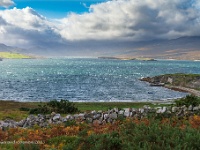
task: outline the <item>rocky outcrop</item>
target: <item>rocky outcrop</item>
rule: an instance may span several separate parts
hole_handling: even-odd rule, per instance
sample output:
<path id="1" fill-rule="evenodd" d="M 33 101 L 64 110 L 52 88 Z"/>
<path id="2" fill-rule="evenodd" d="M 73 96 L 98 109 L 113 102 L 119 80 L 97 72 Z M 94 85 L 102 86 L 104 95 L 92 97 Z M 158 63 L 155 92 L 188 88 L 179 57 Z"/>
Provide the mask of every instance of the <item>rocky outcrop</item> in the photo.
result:
<path id="1" fill-rule="evenodd" d="M 64 117 L 63 117 L 59 114 L 53 112 L 50 114 L 45 115 L 39 114 L 37 116 L 33 115 L 30 115 L 26 118 L 22 120 L 17 122 L 13 120 L 8 119 L 3 121 L 0 121 L 0 127 L 3 131 L 7 128 L 14 128 L 19 127 L 24 128 L 28 128 L 32 127 L 36 125 L 42 127 L 46 127 L 52 124 L 61 124 L 66 122 L 69 121 L 84 122 L 94 124 L 99 124 L 99 125 L 108 123 L 112 123 L 116 121 L 118 119 L 132 118 L 136 118 L 140 119 L 145 117 L 149 115 L 159 116 L 160 115 L 164 115 L 169 117 L 172 116 L 182 117 L 186 116 L 191 116 L 195 114 L 200 113 L 200 105 L 195 107 L 194 108 L 191 104 L 189 107 L 184 106 L 180 107 L 172 106 L 174 107 L 159 107 L 151 108 L 150 106 L 146 105 L 141 108 L 135 109 L 137 108 L 125 108 L 120 110 L 119 108 L 110 109 L 107 111 L 94 111 L 96 110 L 86 113 L 87 112 L 77 114 L 73 114 L 73 115 L 69 114 Z"/>
<path id="2" fill-rule="evenodd" d="M 200 96 L 200 90 L 199 92 L 200 84 L 200 75 L 198 74 L 168 74 L 164 75 L 161 75 L 153 77 L 148 77 L 140 79 L 142 81 L 149 82 L 151 86 L 163 86 L 170 89 L 183 92 L 188 92 L 193 94 L 197 96 Z"/>

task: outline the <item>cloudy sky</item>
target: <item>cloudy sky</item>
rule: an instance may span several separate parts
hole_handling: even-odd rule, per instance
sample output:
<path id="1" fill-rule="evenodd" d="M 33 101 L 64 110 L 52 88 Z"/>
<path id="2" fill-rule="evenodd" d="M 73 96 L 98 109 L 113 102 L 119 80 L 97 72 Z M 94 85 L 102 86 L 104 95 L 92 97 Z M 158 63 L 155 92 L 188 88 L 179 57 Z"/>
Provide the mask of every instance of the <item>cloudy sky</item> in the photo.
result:
<path id="1" fill-rule="evenodd" d="M 184 36 L 200 36 L 200 0 L 109 0 L 111 1 L 105 0 L 0 0 L 0 43 L 3 43 L 7 45 L 39 51 L 51 51 L 55 53 L 70 55 L 76 53 L 81 55 L 92 52 L 94 55 L 102 49 L 108 52 L 107 50 L 119 51 L 132 43 L 140 41 L 148 41 L 160 39 L 173 39 Z"/>

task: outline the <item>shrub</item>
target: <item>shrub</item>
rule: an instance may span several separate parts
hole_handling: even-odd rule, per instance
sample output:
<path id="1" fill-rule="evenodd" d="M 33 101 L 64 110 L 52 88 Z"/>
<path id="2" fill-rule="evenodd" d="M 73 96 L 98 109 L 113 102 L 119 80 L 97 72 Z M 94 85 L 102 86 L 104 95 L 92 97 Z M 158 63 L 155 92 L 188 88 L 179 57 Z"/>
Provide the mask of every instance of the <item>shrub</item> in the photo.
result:
<path id="1" fill-rule="evenodd" d="M 38 113 L 45 114 L 50 113 L 50 109 L 46 106 L 48 105 L 43 104 L 45 105 L 40 105 L 42 104 L 38 105 L 38 108 L 34 108 L 30 109 L 29 113 L 32 114 L 40 114 Z"/>
<path id="2" fill-rule="evenodd" d="M 69 102 L 68 100 L 63 100 L 57 101 L 58 100 L 53 100 L 49 102 L 46 104 L 52 108 L 52 112 L 53 111 L 60 113 L 73 113 L 78 111 L 78 110 L 75 106 L 73 102 Z"/>
<path id="3" fill-rule="evenodd" d="M 41 104 L 37 106 L 39 107 L 30 109 L 29 113 L 32 114 L 39 114 L 37 113 L 45 114 L 53 112 L 61 113 L 65 114 L 66 113 L 73 113 L 78 111 L 78 110 L 75 106 L 73 102 L 69 102 L 68 100 L 59 100 L 61 101 L 54 100 L 50 100 L 52 101 L 45 103 L 47 104 Z"/>
<path id="4" fill-rule="evenodd" d="M 192 95 L 188 95 L 184 98 L 180 98 L 182 99 L 175 101 L 177 107 L 178 105 L 178 107 L 181 106 L 186 105 L 187 107 L 191 105 L 194 107 L 194 106 L 198 106 L 200 103 L 200 98 L 196 96 Z"/>

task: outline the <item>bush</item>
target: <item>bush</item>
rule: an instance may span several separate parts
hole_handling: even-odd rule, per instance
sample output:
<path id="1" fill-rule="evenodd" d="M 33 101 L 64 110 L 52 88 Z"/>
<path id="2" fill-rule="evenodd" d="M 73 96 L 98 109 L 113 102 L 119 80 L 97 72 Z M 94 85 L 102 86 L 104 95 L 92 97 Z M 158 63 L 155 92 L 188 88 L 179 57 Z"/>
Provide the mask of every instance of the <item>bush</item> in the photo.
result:
<path id="1" fill-rule="evenodd" d="M 48 109 L 47 105 L 43 104 L 45 105 L 38 105 L 38 108 L 34 108 L 30 109 L 29 113 L 32 114 L 37 114 L 41 113 L 42 114 L 46 114 L 51 112 L 49 108 Z"/>
<path id="2" fill-rule="evenodd" d="M 182 99 L 175 101 L 176 105 L 176 106 L 180 107 L 178 106 L 183 106 L 184 105 L 188 107 L 188 106 L 192 105 L 194 108 L 194 106 L 198 106 L 200 103 L 200 98 L 196 96 L 192 95 L 188 95 L 184 98 L 180 98 Z"/>
<path id="3" fill-rule="evenodd" d="M 37 106 L 39 107 L 31 109 L 30 109 L 29 113 L 32 114 L 39 114 L 37 113 L 45 114 L 53 112 L 62 113 L 62 114 L 69 113 L 74 113 L 78 111 L 78 110 L 75 106 L 73 102 L 69 102 L 68 100 L 59 100 L 61 101 L 54 100 L 50 100 L 52 101 L 45 103 L 47 104 L 41 104 Z"/>
<path id="4" fill-rule="evenodd" d="M 69 102 L 68 100 L 64 100 L 56 101 L 58 100 L 53 100 L 49 102 L 46 104 L 52 108 L 53 109 L 50 111 L 54 111 L 60 113 L 73 113 L 78 111 L 79 110 L 75 107 L 73 102 Z"/>

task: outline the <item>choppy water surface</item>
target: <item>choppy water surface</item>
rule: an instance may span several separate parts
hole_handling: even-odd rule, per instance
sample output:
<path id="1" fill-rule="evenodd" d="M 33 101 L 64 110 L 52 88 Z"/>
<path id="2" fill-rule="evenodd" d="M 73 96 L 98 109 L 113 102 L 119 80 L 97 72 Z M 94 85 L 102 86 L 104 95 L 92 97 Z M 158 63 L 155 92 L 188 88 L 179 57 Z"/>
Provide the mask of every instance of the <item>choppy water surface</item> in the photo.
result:
<path id="1" fill-rule="evenodd" d="M 160 87 L 150 87 L 147 83 L 137 80 L 142 77 L 152 76 L 169 73 L 200 73 L 200 62 L 186 61 L 128 61 L 116 60 L 94 59 L 35 59 L 13 60 L 6 60 L 6 59 L 0 62 L 0 99 L 5 100 L 32 101 L 45 101 L 53 99 L 67 99 L 71 101 L 129 101 L 164 100 L 186 96 L 186 93 L 177 92 Z"/>

